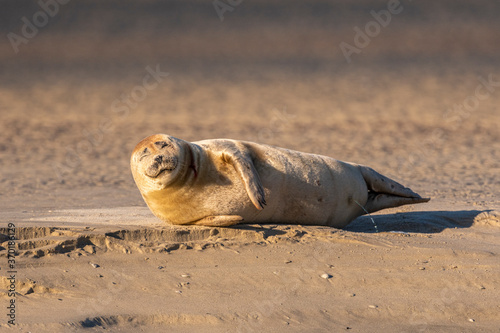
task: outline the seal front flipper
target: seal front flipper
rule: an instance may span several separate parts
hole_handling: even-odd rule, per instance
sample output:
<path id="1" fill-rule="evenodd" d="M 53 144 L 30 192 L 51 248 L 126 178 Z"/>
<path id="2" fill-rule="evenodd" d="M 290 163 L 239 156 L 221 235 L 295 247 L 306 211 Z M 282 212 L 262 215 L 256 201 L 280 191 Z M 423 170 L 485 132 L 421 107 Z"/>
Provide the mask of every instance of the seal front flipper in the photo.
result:
<path id="1" fill-rule="evenodd" d="M 404 205 L 428 202 L 431 198 L 423 198 L 418 194 L 406 187 L 387 177 L 382 175 L 371 168 L 359 165 L 360 170 L 368 188 L 369 194 L 365 209 L 370 213 L 383 209 L 396 207 Z"/>
<path id="2" fill-rule="evenodd" d="M 193 222 L 192 222 L 188 224 L 194 225 L 198 225 L 214 227 L 226 227 L 234 225 L 239 223 L 243 221 L 243 217 L 236 215 L 220 215 L 216 216 L 209 216 Z"/>
<path id="3" fill-rule="evenodd" d="M 262 210 L 266 204 L 264 190 L 259 177 L 252 160 L 248 154 L 243 154 L 239 149 L 227 149 L 222 152 L 222 160 L 227 163 L 232 164 L 243 182 L 248 195 L 253 204 L 258 210 Z"/>

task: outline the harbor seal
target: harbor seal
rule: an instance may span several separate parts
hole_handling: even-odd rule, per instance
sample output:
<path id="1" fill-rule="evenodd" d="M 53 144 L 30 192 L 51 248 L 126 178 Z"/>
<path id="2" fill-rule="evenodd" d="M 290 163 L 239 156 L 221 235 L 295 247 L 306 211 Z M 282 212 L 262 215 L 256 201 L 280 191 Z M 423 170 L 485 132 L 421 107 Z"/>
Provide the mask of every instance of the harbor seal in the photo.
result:
<path id="1" fill-rule="evenodd" d="M 278 223 L 312 225 L 322 225 L 340 228 L 344 227 L 358 216 L 387 208 L 430 201 L 411 190 L 365 166 L 336 160 L 329 157 L 299 152 L 273 146 L 237 140 L 219 139 L 189 142 L 164 134 L 157 134 L 147 137 L 138 143 L 131 156 L 131 168 L 134 180 L 150 210 L 159 218 L 167 223 L 179 225 L 229 226 L 239 223 Z"/>

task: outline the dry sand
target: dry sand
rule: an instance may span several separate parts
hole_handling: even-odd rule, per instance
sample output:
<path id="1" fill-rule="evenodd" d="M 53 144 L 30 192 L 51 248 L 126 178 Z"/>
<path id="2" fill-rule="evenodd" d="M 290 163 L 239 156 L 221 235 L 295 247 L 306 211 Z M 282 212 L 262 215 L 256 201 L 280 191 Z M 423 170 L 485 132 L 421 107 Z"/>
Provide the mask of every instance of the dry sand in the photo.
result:
<path id="1" fill-rule="evenodd" d="M 219 20 L 210 2 L 144 2 L 119 6 L 115 0 L 104 5 L 91 0 L 61 6 L 59 14 L 15 55 L 7 39 L 0 45 L 0 219 L 1 331 L 11 328 L 23 332 L 264 332 L 500 332 L 500 83 L 476 91 L 482 80 L 500 82 L 499 4 L 478 6 L 465 1 L 444 1 L 434 4 L 403 2 L 404 10 L 347 64 L 338 46 L 342 40 L 353 44 L 354 28 L 371 20 L 370 11 L 384 9 L 386 2 L 313 1 L 309 2 L 244 2 Z M 344 230 L 288 225 L 243 225 L 232 228 L 169 227 L 150 214 L 133 182 L 127 161 L 137 141 L 158 131 L 189 140 L 226 137 L 261 142 L 365 164 L 433 199 L 430 203 L 393 209 L 358 218 Z M 16 226 L 16 326 L 7 325 L 10 284 L 7 263 L 9 222 Z M 2 15 L 2 32 L 20 31 L 22 15 L 31 17 L 39 8 L 35 1 L 30 5 L 8 5 Z M 120 101 L 121 96 L 141 89 L 147 68 L 170 72 L 142 99 L 129 107 Z"/>

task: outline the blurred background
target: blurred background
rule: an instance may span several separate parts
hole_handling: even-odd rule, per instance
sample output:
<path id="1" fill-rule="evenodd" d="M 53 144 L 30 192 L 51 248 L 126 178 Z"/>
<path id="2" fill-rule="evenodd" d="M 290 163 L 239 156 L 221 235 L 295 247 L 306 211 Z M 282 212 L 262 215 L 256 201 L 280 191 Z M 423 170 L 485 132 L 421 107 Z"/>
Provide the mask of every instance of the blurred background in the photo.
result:
<path id="1" fill-rule="evenodd" d="M 165 133 L 190 141 L 223 137 L 260 142 L 329 156 L 371 166 L 431 197 L 489 206 L 499 194 L 500 128 L 500 1 L 382 1 L 208 0 L 188 1 L 48 0 L 34 1 L 0 1 L 0 120 L 0 198 L 2 210 L 144 205 L 129 171 L 129 155 L 137 142 L 153 133 Z"/>

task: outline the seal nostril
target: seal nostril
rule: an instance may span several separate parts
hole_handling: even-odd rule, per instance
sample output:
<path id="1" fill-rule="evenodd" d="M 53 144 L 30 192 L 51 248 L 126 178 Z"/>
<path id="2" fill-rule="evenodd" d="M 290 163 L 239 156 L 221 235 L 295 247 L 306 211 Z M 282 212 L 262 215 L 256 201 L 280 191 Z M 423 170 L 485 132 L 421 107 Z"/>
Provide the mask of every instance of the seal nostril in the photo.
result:
<path id="1" fill-rule="evenodd" d="M 162 155 L 157 155 L 159 156 L 156 156 L 154 160 L 156 161 L 154 162 L 161 163 L 162 163 L 163 159 Z"/>

